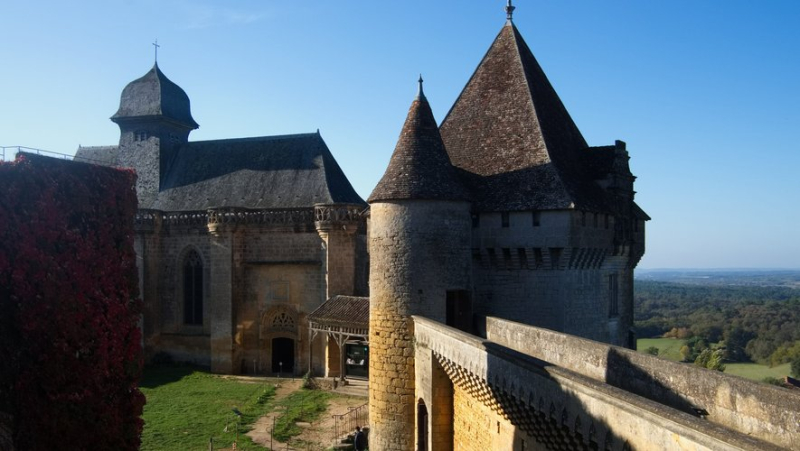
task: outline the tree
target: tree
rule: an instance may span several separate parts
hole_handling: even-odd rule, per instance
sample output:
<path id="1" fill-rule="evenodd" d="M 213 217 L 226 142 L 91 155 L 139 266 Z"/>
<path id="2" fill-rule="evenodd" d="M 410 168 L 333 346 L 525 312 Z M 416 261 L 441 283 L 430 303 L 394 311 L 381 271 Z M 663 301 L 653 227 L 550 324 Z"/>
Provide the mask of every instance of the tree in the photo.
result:
<path id="1" fill-rule="evenodd" d="M 649 347 L 645 349 L 645 353 L 656 356 L 658 356 L 660 351 L 658 347 L 652 346 Z"/>
<path id="2" fill-rule="evenodd" d="M 694 362 L 695 365 L 701 367 L 714 370 L 721 372 L 725 370 L 725 366 L 723 362 L 724 352 L 722 349 L 712 350 L 709 348 L 705 348 L 700 353 Z"/>
<path id="3" fill-rule="evenodd" d="M 796 378 L 800 378 L 800 356 L 794 359 L 791 363 L 791 375 Z"/>

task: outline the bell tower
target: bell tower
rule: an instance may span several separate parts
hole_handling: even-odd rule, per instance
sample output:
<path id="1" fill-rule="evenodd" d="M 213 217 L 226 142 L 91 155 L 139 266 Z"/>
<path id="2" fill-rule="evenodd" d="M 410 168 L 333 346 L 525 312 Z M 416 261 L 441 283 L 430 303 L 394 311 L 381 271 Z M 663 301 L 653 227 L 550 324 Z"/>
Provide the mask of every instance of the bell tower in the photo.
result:
<path id="1" fill-rule="evenodd" d="M 154 201 L 159 189 L 160 182 L 179 148 L 188 141 L 189 132 L 199 127 L 192 117 L 190 109 L 190 101 L 185 91 L 166 77 L 156 64 L 145 75 L 127 85 L 122 92 L 119 110 L 110 118 L 120 127 L 119 156 L 119 165 L 137 170 L 137 193 L 140 208 L 147 208 Z"/>

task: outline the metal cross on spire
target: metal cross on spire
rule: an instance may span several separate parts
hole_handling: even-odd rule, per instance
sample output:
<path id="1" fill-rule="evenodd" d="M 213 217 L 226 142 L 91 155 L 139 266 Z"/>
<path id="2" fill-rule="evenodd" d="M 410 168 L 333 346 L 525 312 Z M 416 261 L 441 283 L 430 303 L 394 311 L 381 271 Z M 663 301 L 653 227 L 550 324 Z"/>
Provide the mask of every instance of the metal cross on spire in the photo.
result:
<path id="1" fill-rule="evenodd" d="M 156 39 L 154 43 L 151 44 L 154 46 L 155 52 L 155 62 L 157 65 L 158 49 L 161 46 L 158 44 L 158 40 Z"/>
<path id="2" fill-rule="evenodd" d="M 512 22 L 513 18 L 513 11 L 517 8 L 512 5 L 512 1 L 511 0 L 507 0 L 507 5 L 505 6 L 505 10 L 507 14 L 507 20 Z"/>

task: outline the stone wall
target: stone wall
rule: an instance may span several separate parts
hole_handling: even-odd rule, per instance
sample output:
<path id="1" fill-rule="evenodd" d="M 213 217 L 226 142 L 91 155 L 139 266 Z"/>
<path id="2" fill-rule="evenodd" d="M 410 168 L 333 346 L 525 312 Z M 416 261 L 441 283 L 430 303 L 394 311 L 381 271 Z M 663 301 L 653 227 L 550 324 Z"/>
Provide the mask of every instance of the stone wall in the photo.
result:
<path id="1" fill-rule="evenodd" d="M 141 280 L 141 291 L 145 302 L 143 323 L 145 344 L 149 358 L 159 352 L 165 352 L 177 360 L 212 366 L 213 371 L 225 373 L 258 372 L 262 374 L 271 372 L 271 339 L 280 336 L 295 340 L 295 374 L 302 374 L 311 367 L 320 375 L 324 370 L 324 342 L 320 336 L 310 345 L 306 316 L 325 300 L 326 282 L 323 266 L 327 259 L 323 241 L 311 224 L 298 226 L 246 224 L 210 224 L 203 212 L 189 212 L 169 220 L 161 212 L 152 212 L 143 227 L 139 227 L 135 245 Z M 203 325 L 199 326 L 183 324 L 182 266 L 185 255 L 191 250 L 197 251 L 203 263 L 204 293 Z M 279 306 L 290 307 L 296 328 L 279 333 L 263 323 L 272 319 L 269 312 Z M 276 297 L 269 291 L 279 285 L 285 288 L 285 295 Z M 353 269 L 348 276 L 352 287 Z M 349 239 L 354 249 L 356 240 Z"/>
<path id="2" fill-rule="evenodd" d="M 671 449 L 716 450 L 737 449 L 759 451 L 779 449 L 778 446 L 634 394 L 623 389 L 515 350 L 496 342 L 479 338 L 424 318 L 414 317 L 416 346 L 433 355 L 441 364 L 454 386 L 454 429 L 452 439 L 458 449 L 521 449 L 525 440 L 525 449 L 561 449 L 580 450 L 599 449 L 622 450 L 628 449 L 655 450 Z M 580 347 L 575 347 L 561 352 L 580 354 Z M 528 338 L 519 335 L 512 341 L 522 343 Z M 417 376 L 417 380 L 425 380 L 426 376 Z"/>
<path id="3" fill-rule="evenodd" d="M 416 405 L 414 371 L 413 323 L 409 315 L 422 314 L 444 322 L 446 315 L 446 296 L 448 290 L 470 290 L 469 225 L 469 205 L 464 202 L 424 201 L 380 202 L 372 204 L 369 241 L 370 261 L 370 404 L 371 446 L 381 450 L 409 450 L 414 448 L 414 422 Z"/>
<path id="4" fill-rule="evenodd" d="M 630 250 L 615 245 L 615 218 L 609 215 L 567 210 L 560 211 L 480 213 L 472 230 L 472 248 L 476 313 L 515 319 L 519 321 L 618 345 L 626 345 L 632 322 L 632 273 L 638 257 L 634 258 Z M 612 300 L 611 279 L 615 287 Z"/>
<path id="5" fill-rule="evenodd" d="M 488 340 L 557 366 L 670 407 L 679 411 L 694 415 L 697 408 L 708 412 L 706 420 L 790 449 L 800 443 L 800 393 L 750 381 L 745 379 L 620 348 L 510 321 L 490 317 L 478 322 L 484 325 L 481 332 Z"/>

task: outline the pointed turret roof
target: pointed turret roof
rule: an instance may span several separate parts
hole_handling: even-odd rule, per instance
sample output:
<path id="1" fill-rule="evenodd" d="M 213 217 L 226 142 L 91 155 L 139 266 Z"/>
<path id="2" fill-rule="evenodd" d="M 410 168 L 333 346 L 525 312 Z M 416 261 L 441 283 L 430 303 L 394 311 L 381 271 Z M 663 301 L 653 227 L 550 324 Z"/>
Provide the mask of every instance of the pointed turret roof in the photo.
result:
<path id="1" fill-rule="evenodd" d="M 369 202 L 397 200 L 468 200 L 470 195 L 459 179 L 455 169 L 450 162 L 431 109 L 422 89 L 422 80 L 420 76 L 419 93 L 412 103 L 395 149 L 385 173 L 367 201 Z"/>
<path id="2" fill-rule="evenodd" d="M 184 90 L 165 76 L 156 63 L 145 75 L 129 83 L 122 92 L 119 110 L 111 119 L 117 123 L 132 119 L 153 118 L 162 118 L 189 129 L 196 129 L 200 126 L 195 122 L 191 114 L 189 97 Z"/>
<path id="3" fill-rule="evenodd" d="M 512 210 L 582 208 L 596 210 L 605 210 L 604 194 L 587 173 L 583 154 L 587 148 L 586 142 L 513 22 L 509 19 L 498 35 L 445 119 L 440 130 L 452 163 L 472 175 L 470 184 L 474 184 L 479 210 Z"/>

